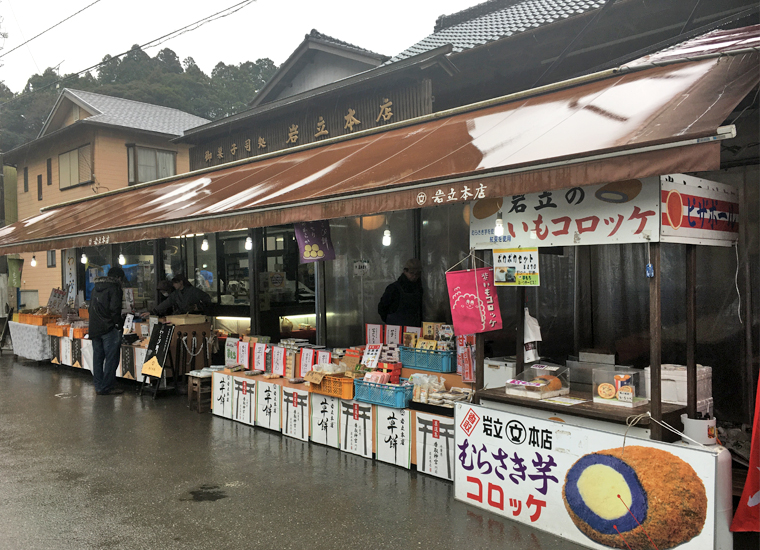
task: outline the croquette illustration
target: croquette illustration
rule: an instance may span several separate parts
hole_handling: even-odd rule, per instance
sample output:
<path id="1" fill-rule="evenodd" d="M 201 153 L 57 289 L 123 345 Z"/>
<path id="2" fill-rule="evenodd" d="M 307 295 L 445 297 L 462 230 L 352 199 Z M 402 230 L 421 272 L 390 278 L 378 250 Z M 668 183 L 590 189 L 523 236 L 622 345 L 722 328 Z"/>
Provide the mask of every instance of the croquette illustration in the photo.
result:
<path id="1" fill-rule="evenodd" d="M 707 505 L 706 492 L 703 483 L 689 464 L 669 452 L 650 447 L 628 446 L 584 455 L 568 470 L 563 487 L 563 498 L 567 512 L 580 531 L 589 538 L 608 547 L 636 550 L 650 549 L 653 545 L 662 550 L 676 547 L 699 535 L 705 524 Z"/>

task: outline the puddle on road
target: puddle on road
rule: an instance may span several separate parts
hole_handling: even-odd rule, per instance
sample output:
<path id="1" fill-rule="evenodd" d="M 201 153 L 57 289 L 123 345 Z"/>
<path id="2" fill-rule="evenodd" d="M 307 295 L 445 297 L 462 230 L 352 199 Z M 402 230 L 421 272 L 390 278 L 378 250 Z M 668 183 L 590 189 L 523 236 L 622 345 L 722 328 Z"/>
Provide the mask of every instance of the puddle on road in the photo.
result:
<path id="1" fill-rule="evenodd" d="M 193 501 L 197 502 L 216 501 L 227 497 L 228 495 L 216 485 L 202 485 L 200 488 L 189 491 L 188 496 L 180 499 L 180 501 Z"/>
<path id="2" fill-rule="evenodd" d="M 77 397 L 77 394 L 67 393 L 64 392 L 64 393 L 55 394 L 55 397 L 65 399 L 70 398 Z"/>

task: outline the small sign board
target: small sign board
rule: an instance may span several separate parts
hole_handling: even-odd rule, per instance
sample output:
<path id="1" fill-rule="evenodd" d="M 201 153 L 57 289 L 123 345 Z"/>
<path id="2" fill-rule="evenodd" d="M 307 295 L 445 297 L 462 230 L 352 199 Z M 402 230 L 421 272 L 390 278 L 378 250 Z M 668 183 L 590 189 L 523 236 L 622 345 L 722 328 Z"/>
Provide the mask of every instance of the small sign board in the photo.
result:
<path id="1" fill-rule="evenodd" d="M 508 249 L 496 249 L 493 251 L 494 259 L 494 264 L 495 286 L 540 286 L 539 269 L 539 259 L 538 248 L 510 248 Z"/>

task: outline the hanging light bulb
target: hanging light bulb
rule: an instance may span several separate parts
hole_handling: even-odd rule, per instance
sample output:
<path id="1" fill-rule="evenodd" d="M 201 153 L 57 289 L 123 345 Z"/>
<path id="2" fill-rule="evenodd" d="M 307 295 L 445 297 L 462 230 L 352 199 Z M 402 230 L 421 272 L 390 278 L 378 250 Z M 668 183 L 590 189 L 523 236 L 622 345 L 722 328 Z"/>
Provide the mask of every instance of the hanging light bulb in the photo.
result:
<path id="1" fill-rule="evenodd" d="M 83 252 L 81 256 L 80 260 L 82 264 L 87 264 L 88 260 L 88 259 L 85 253 Z"/>
<path id="2" fill-rule="evenodd" d="M 121 265 L 125 265 L 126 261 L 125 257 L 121 252 L 118 257 L 118 263 Z"/>
<path id="3" fill-rule="evenodd" d="M 30 263 L 31 266 L 34 267 L 37 265 L 36 257 L 37 256 L 33 255 L 31 260 Z"/>
<path id="4" fill-rule="evenodd" d="M 385 229 L 383 233 L 383 235 L 382 242 L 383 246 L 390 246 L 391 244 L 391 233 L 390 229 Z"/>
<path id="5" fill-rule="evenodd" d="M 209 247 L 209 243 L 207 238 L 204 238 L 201 245 L 201 250 L 204 251 L 208 251 Z"/>
<path id="6" fill-rule="evenodd" d="M 500 210 L 497 215 L 497 218 L 495 223 L 494 234 L 497 236 L 503 236 L 504 232 L 503 220 L 502 213 Z"/>
<path id="7" fill-rule="evenodd" d="M 253 246 L 252 238 L 251 237 L 247 237 L 245 243 L 245 250 L 252 250 Z"/>

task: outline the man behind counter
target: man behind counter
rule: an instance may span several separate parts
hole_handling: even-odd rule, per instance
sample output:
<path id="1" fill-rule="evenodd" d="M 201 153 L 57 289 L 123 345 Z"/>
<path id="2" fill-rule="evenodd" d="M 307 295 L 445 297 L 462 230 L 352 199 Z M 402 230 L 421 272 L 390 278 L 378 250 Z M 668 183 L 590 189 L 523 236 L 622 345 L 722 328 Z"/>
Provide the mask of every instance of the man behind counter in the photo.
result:
<path id="1" fill-rule="evenodd" d="M 210 296 L 205 292 L 191 285 L 187 279 L 183 274 L 179 274 L 171 280 L 174 291 L 154 309 L 154 313 L 160 316 L 163 316 L 170 312 L 174 314 L 199 313 L 204 313 L 212 303 Z M 147 317 L 147 313 L 142 316 Z"/>

